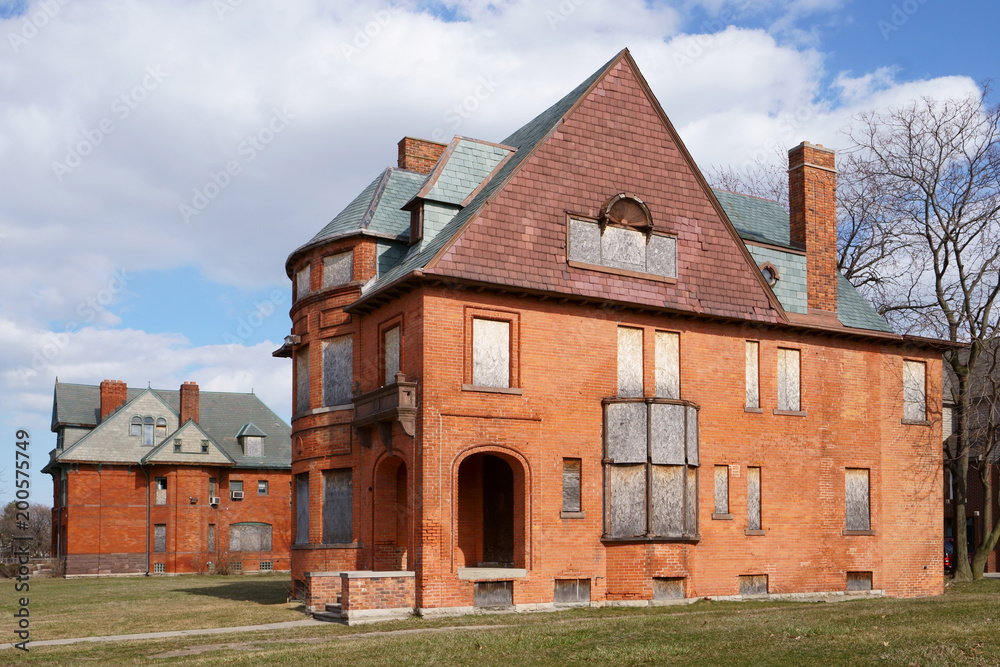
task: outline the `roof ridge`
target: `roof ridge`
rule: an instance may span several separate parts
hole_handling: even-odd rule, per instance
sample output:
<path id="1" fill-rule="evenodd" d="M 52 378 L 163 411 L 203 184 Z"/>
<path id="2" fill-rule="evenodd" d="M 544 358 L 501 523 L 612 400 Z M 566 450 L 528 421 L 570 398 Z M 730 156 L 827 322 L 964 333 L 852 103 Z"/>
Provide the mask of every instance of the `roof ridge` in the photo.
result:
<path id="1" fill-rule="evenodd" d="M 380 202 L 383 194 L 392 174 L 393 168 L 389 165 L 382 173 L 368 206 L 359 223 L 359 228 L 364 229 L 368 229 Z"/>
<path id="2" fill-rule="evenodd" d="M 722 188 L 712 187 L 713 191 L 718 192 L 739 196 L 751 198 L 770 203 L 776 204 L 784 209 L 784 208 L 779 201 L 745 193 L 736 192 Z"/>

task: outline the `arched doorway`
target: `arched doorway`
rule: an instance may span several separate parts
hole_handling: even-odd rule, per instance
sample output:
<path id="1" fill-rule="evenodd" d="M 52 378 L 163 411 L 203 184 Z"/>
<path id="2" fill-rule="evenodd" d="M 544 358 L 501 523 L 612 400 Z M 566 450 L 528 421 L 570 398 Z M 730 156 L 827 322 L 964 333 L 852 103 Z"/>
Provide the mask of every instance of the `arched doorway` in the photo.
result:
<path id="1" fill-rule="evenodd" d="M 373 570 L 398 571 L 407 570 L 410 565 L 409 558 L 411 552 L 409 543 L 410 527 L 410 514 L 408 502 L 408 483 L 407 466 L 401 458 L 393 456 L 385 459 L 378 465 L 374 482 L 374 543 Z"/>
<path id="2" fill-rule="evenodd" d="M 514 457 L 497 453 L 478 453 L 469 456 L 460 463 L 458 474 L 457 566 L 462 567 L 524 567 L 525 560 L 524 517 L 524 471 L 519 461 Z"/>

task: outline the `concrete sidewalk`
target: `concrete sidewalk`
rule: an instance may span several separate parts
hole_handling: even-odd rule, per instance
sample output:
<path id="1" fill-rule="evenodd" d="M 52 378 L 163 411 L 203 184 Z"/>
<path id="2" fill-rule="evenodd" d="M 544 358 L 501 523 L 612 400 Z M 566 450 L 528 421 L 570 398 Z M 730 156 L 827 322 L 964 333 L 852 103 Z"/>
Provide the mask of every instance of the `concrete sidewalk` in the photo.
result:
<path id="1" fill-rule="evenodd" d="M 122 635 L 102 636 L 36 641 L 30 641 L 28 647 L 56 646 L 90 642 L 94 643 L 167 638 L 190 636 L 221 634 L 270 630 L 276 630 L 330 624 L 312 619 L 303 620 L 248 626 L 183 630 Z M 13 643 L 0 644 L 0 650 L 15 648 Z"/>

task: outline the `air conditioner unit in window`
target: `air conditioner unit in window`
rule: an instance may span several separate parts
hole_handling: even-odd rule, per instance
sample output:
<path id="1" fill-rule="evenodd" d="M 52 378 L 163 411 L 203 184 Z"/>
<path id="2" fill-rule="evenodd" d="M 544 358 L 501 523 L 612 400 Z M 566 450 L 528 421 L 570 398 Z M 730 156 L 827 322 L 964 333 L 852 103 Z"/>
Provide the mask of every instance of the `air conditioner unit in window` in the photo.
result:
<path id="1" fill-rule="evenodd" d="M 242 491 L 231 491 L 231 499 L 236 500 L 242 500 L 244 496 L 244 492 Z"/>
<path id="2" fill-rule="evenodd" d="M 220 504 L 220 498 L 218 497 L 210 497 L 209 499 L 210 505 L 216 505 Z"/>

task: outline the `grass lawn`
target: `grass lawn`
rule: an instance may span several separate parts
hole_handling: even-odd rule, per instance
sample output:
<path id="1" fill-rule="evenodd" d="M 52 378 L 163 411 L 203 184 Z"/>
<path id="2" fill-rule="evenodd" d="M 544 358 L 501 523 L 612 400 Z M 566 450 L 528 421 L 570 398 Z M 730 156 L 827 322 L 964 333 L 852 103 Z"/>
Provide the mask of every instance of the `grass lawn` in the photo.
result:
<path id="1" fill-rule="evenodd" d="M 660 664 L 695 665 L 1000 665 L 1000 579 L 952 586 L 944 597 L 907 600 L 857 600 L 838 603 L 760 602 L 699 602 L 685 607 L 613 608 L 550 613 L 485 615 L 427 621 L 415 619 L 350 628 L 335 624 L 279 632 L 190 637 L 169 640 L 32 648 L 31 653 L 0 651 L 0 664 L 62 665 L 87 663 L 124 664 L 243 664 L 266 665 L 306 664 L 393 665 L 531 665 L 594 664 L 635 665 Z M 148 580 L 52 581 L 48 590 L 33 585 L 32 614 L 33 639 L 85 635 L 83 628 L 98 625 L 97 619 L 79 617 L 93 614 L 120 625 L 99 634 L 269 622 L 303 618 L 284 599 L 284 575 L 264 577 L 192 577 Z M 59 621 L 45 619 L 51 604 L 50 598 L 78 606 L 76 613 L 62 608 Z M 90 587 L 87 600 L 77 600 L 67 589 L 80 582 Z M 140 628 L 121 626 L 128 614 L 140 616 Z M 127 595 L 132 612 L 122 612 L 115 598 Z M 141 592 L 144 583 L 158 592 Z M 9 605 L 0 610 L 9 619 Z"/>

